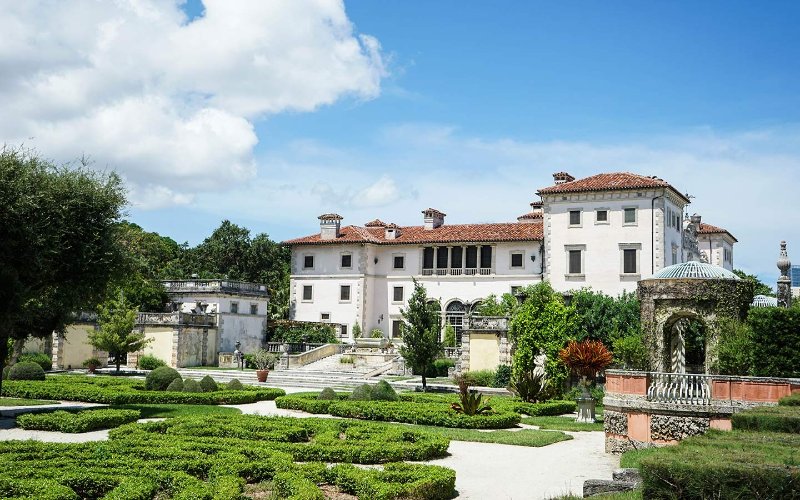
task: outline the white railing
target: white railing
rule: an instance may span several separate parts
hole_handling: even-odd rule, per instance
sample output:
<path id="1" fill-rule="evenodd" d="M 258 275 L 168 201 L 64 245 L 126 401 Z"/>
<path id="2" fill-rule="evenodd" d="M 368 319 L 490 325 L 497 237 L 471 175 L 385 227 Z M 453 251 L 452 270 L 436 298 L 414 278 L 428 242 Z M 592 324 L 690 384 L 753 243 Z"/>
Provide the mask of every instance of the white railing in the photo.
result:
<path id="1" fill-rule="evenodd" d="M 422 275 L 425 276 L 429 276 L 434 274 L 434 270 L 432 269 L 423 269 L 422 271 Z"/>
<path id="2" fill-rule="evenodd" d="M 444 347 L 445 358 L 446 357 L 450 359 L 458 359 L 461 355 L 461 348 L 459 347 Z"/>
<path id="3" fill-rule="evenodd" d="M 448 269 L 444 268 L 438 268 L 440 269 L 436 269 L 436 275 L 439 276 L 443 276 L 448 274 Z"/>
<path id="4" fill-rule="evenodd" d="M 669 403 L 699 405 L 710 405 L 712 400 L 711 389 L 712 376 L 701 374 L 669 373 L 649 373 L 650 381 L 647 392 L 647 399 L 651 401 Z"/>
<path id="5" fill-rule="evenodd" d="M 238 281 L 216 279 L 218 280 L 179 280 L 161 281 L 167 292 L 176 292 L 180 293 L 191 292 L 221 292 L 268 296 L 268 291 L 266 285 L 262 284 Z"/>
<path id="6" fill-rule="evenodd" d="M 480 268 L 480 275 L 490 275 L 492 272 L 491 268 Z"/>
<path id="7" fill-rule="evenodd" d="M 493 268 L 423 268 L 421 274 L 423 276 L 460 276 L 465 275 L 469 276 L 482 275 L 486 276 L 494 273 Z"/>
<path id="8" fill-rule="evenodd" d="M 477 274 L 477 268 L 465 268 L 465 274 L 468 275 L 473 275 Z"/>
<path id="9" fill-rule="evenodd" d="M 450 274 L 453 275 L 462 275 L 462 271 L 464 271 L 460 268 L 451 268 L 450 270 Z"/>

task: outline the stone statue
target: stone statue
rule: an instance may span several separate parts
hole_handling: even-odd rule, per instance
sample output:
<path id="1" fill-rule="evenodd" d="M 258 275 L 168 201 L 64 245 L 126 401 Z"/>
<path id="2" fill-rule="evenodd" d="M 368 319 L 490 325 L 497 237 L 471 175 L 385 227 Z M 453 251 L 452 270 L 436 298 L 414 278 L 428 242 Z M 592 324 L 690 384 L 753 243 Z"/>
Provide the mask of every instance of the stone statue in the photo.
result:
<path id="1" fill-rule="evenodd" d="M 534 364 L 535 366 L 533 371 L 534 375 L 541 376 L 543 380 L 547 376 L 545 366 L 547 359 L 547 355 L 543 353 L 538 355 L 534 359 Z"/>
<path id="2" fill-rule="evenodd" d="M 777 283 L 777 295 L 779 307 L 791 307 L 792 300 L 791 281 L 789 275 L 789 271 L 791 268 L 791 261 L 789 260 L 786 241 L 781 241 L 780 246 L 780 254 L 777 262 L 777 266 L 781 273 Z"/>

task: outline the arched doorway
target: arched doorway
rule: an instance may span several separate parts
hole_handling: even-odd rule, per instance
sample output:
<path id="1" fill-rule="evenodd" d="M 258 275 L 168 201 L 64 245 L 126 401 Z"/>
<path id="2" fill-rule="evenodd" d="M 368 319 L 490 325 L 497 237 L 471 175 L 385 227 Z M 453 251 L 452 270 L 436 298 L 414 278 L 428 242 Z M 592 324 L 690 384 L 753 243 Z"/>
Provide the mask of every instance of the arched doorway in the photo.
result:
<path id="1" fill-rule="evenodd" d="M 672 373 L 706 373 L 707 330 L 705 324 L 696 316 L 690 313 L 678 314 L 666 323 L 664 331 L 665 365 L 668 371 Z"/>
<path id="2" fill-rule="evenodd" d="M 447 305 L 445 311 L 445 323 L 451 325 L 455 331 L 456 335 L 456 344 L 460 346 L 461 340 L 461 335 L 465 325 L 466 307 L 460 300 L 454 300 Z"/>

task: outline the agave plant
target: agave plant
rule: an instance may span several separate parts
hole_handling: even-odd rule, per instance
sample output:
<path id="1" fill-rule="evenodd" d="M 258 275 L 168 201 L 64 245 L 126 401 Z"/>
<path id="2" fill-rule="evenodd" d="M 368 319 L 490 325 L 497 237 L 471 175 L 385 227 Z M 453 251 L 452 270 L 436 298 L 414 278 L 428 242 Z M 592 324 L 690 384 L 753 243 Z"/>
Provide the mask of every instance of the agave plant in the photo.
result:
<path id="1" fill-rule="evenodd" d="M 515 395 L 524 401 L 534 403 L 546 399 L 549 394 L 549 390 L 550 386 L 549 381 L 544 374 L 535 370 L 527 370 L 512 378 L 509 388 Z"/>
<path id="2" fill-rule="evenodd" d="M 492 410 L 487 401 L 482 403 L 482 395 L 473 390 L 470 390 L 470 381 L 469 376 L 461 375 L 454 378 L 459 387 L 460 403 L 452 403 L 451 408 L 457 412 L 467 415 L 478 415 L 487 413 Z"/>

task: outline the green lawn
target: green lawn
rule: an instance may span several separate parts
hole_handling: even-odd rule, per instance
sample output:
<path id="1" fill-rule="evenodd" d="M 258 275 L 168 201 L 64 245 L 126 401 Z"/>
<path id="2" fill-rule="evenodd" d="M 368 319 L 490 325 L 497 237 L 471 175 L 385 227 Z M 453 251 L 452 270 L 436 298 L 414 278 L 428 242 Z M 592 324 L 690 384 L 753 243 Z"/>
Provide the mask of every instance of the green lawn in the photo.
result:
<path id="1" fill-rule="evenodd" d="M 637 489 L 632 491 L 619 493 L 610 493 L 591 496 L 592 500 L 642 500 L 642 489 Z M 551 500 L 582 500 L 583 496 L 576 496 L 571 495 L 567 496 L 557 497 Z"/>
<path id="2" fill-rule="evenodd" d="M 162 418 L 209 415 L 230 414 L 241 414 L 240 409 L 211 405 L 196 405 L 174 404 L 128 404 L 126 405 L 115 405 L 111 407 L 114 409 L 139 410 L 142 418 Z"/>
<path id="3" fill-rule="evenodd" d="M 568 416 L 543 416 L 539 417 L 524 417 L 520 423 L 537 426 L 542 429 L 569 431 L 603 431 L 603 426 L 602 417 L 598 417 L 598 421 L 594 423 L 580 423 L 576 422 L 574 417 Z"/>
<path id="4" fill-rule="evenodd" d="M 558 442 L 572 439 L 572 437 L 561 432 L 526 429 L 515 431 L 501 430 L 487 431 L 429 426 L 414 425 L 413 429 L 427 431 L 452 440 L 461 441 L 501 444 L 534 447 L 546 446 Z"/>
<path id="5" fill-rule="evenodd" d="M 32 406 L 55 404 L 57 401 L 51 401 L 34 399 L 12 398 L 0 398 L 0 407 Z"/>

